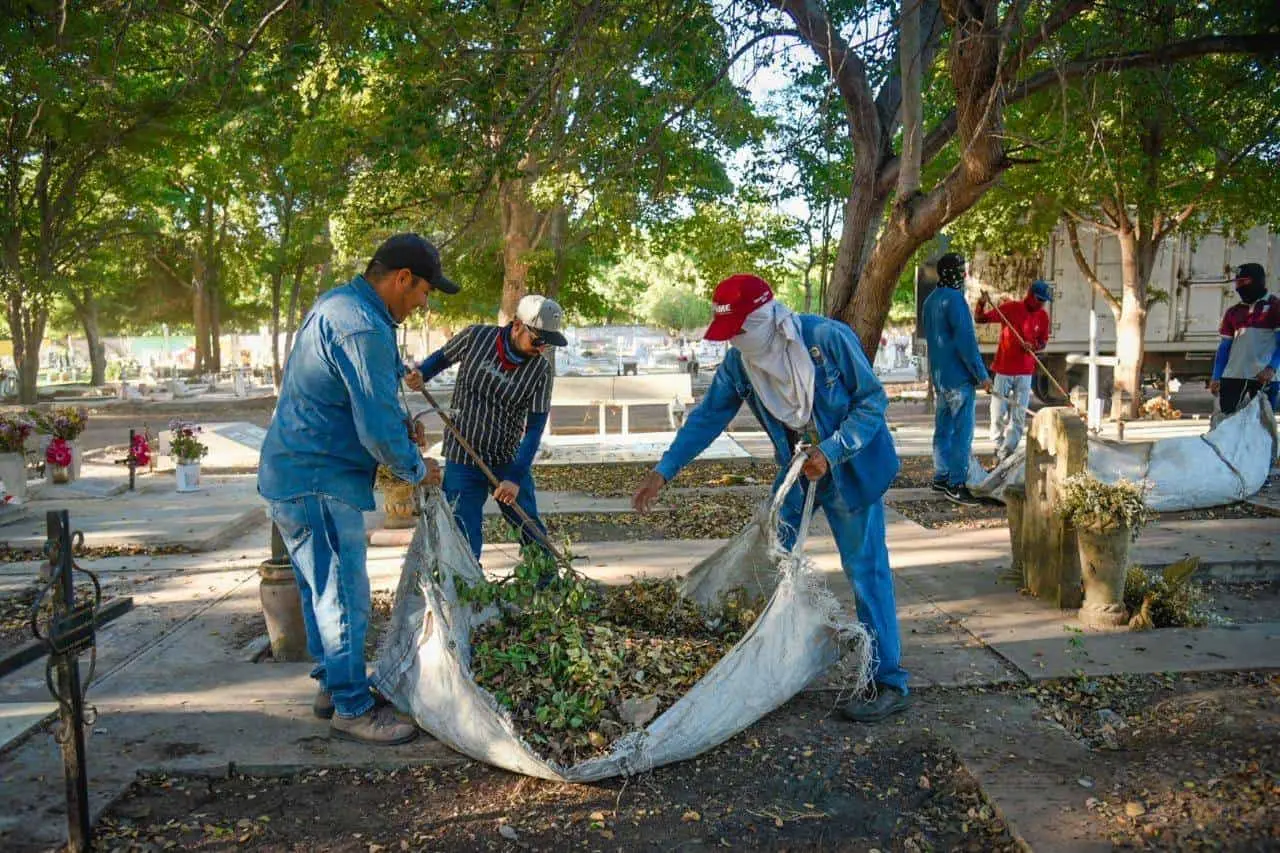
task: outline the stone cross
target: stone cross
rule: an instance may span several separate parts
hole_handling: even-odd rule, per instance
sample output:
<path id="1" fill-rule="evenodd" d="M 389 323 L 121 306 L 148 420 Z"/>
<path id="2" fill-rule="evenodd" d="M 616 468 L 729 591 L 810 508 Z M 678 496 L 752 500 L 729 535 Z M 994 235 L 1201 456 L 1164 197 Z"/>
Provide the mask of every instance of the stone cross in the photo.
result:
<path id="1" fill-rule="evenodd" d="M 1079 608 L 1082 603 L 1081 573 L 1074 532 L 1052 511 L 1064 478 L 1083 472 L 1088 464 L 1087 425 L 1071 407 L 1053 407 L 1042 409 L 1035 414 L 1027 437 L 1025 507 L 1022 514 L 1021 561 L 1027 588 L 1036 596 L 1052 602 L 1065 609 Z"/>

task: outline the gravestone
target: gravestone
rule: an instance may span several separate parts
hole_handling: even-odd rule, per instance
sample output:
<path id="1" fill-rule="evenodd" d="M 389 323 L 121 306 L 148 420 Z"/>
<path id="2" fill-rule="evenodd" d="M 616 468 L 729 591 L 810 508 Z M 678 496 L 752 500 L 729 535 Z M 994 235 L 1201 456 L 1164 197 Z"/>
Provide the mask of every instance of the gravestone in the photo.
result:
<path id="1" fill-rule="evenodd" d="M 1074 410 L 1068 407 L 1043 408 L 1035 414 L 1027 437 L 1025 503 L 1022 515 L 1021 562 L 1027 586 L 1033 594 L 1066 609 L 1080 608 L 1083 599 L 1081 574 L 1074 532 L 1052 511 L 1063 480 L 1085 470 L 1088 458 L 1087 425 Z"/>
<path id="2" fill-rule="evenodd" d="M 209 453 L 202 461 L 202 466 L 206 471 L 249 472 L 256 470 L 266 432 L 264 428 L 250 422 L 232 422 L 206 425 L 199 437 L 209 447 Z"/>

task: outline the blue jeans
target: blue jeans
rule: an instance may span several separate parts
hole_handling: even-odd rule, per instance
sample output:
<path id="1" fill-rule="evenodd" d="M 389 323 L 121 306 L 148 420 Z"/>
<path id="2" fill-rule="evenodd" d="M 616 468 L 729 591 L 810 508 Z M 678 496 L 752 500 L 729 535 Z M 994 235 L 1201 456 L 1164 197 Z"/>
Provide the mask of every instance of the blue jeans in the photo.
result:
<path id="1" fill-rule="evenodd" d="M 366 671 L 364 650 L 371 608 L 366 559 L 367 546 L 362 512 L 349 504 L 328 496 L 309 494 L 294 499 L 270 502 L 271 516 L 287 547 L 299 588 L 309 653 L 316 663 L 311 675 L 331 694 L 337 715 L 346 718 L 360 716 L 374 706 Z"/>
<path id="2" fill-rule="evenodd" d="M 991 401 L 989 438 L 996 443 L 996 452 L 1003 456 L 1012 453 L 1018 446 L 1022 437 L 1031 394 L 1032 375 L 1011 375 L 995 374 L 993 381 L 993 396 Z M 1005 399 L 1014 399 L 1018 405 L 1012 405 Z"/>
<path id="3" fill-rule="evenodd" d="M 974 429 L 976 397 L 974 386 L 968 384 L 955 388 L 937 388 L 938 396 L 935 408 L 935 424 L 933 442 L 934 480 L 958 487 L 967 483 Z"/>
<path id="4" fill-rule="evenodd" d="M 446 465 L 443 480 L 443 489 L 448 503 L 452 506 L 455 520 L 466 537 L 475 557 L 479 560 L 483 543 L 482 525 L 484 502 L 494 489 L 483 472 L 478 466 L 448 461 Z M 531 472 L 527 470 L 518 478 L 513 478 L 510 464 L 489 467 L 500 481 L 510 479 L 520 487 L 516 502 L 530 518 L 542 537 L 546 538 L 546 529 L 539 517 L 536 505 L 536 494 Z M 520 532 L 522 544 L 538 543 L 536 536 L 526 529 L 514 510 L 503 504 L 499 504 L 500 511 L 510 524 Z"/>
<path id="5" fill-rule="evenodd" d="M 855 594 L 858 620 L 868 629 L 873 645 L 874 681 L 907 693 L 908 674 L 901 666 L 901 642 L 897 617 L 893 575 L 889 565 L 883 503 L 880 499 L 868 506 L 854 508 L 847 503 L 828 475 L 817 482 L 816 503 L 825 513 L 839 552 L 842 566 Z M 794 543 L 803 509 L 804 489 L 815 485 L 806 482 L 793 487 L 784 501 L 780 514 L 779 538 L 783 547 L 790 549 Z"/>

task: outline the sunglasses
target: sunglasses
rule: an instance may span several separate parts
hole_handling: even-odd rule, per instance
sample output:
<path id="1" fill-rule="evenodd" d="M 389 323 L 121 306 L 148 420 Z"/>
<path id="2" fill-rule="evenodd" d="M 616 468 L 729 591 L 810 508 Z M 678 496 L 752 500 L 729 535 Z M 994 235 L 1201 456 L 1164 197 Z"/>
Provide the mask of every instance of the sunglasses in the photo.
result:
<path id="1" fill-rule="evenodd" d="M 529 337 L 531 346 L 536 347 L 546 346 L 546 341 L 541 336 L 536 333 L 532 327 L 527 325 L 524 327 Z"/>

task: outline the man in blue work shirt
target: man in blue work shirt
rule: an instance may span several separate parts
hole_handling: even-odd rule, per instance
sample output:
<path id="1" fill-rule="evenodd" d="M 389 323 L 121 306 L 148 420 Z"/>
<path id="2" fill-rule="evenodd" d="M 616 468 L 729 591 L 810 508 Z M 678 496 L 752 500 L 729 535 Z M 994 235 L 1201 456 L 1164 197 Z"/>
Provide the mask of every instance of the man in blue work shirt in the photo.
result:
<path id="1" fill-rule="evenodd" d="M 531 470 L 549 415 L 553 379 L 550 362 L 542 356 L 548 347 L 568 344 L 562 332 L 563 311 L 553 299 L 531 293 L 518 302 L 515 318 L 504 326 L 475 324 L 462 330 L 405 377 L 408 388 L 419 392 L 425 383 L 453 364 L 460 365 L 451 403 L 457 430 L 499 481 L 496 488 L 452 432 L 446 432 L 442 448 L 447 462 L 442 487 L 476 559 L 480 559 L 483 542 L 482 514 L 485 501 L 490 492 L 507 521 L 520 533 L 523 545 L 543 543 L 547 532 L 538 514 Z M 514 510 L 517 505 L 529 519 L 530 530 Z"/>
<path id="2" fill-rule="evenodd" d="M 921 314 L 927 346 L 930 375 L 937 393 L 933 442 L 934 475 L 932 488 L 943 493 L 950 500 L 961 505 L 976 505 L 978 501 L 966 486 L 975 424 L 976 386 L 990 391 L 991 383 L 979 352 L 974 323 L 964 296 L 965 264 L 963 257 L 955 253 L 942 255 L 936 265 L 939 284 L 924 302 Z M 1024 418 L 1024 413 L 1015 413 L 1016 418 Z"/>
<path id="3" fill-rule="evenodd" d="M 331 719 L 332 736 L 381 746 L 406 742 L 416 736 L 416 727 L 398 718 L 391 707 L 376 705 L 366 673 L 364 648 L 371 607 L 363 512 L 374 510 L 373 483 L 379 463 L 406 482 L 439 483 L 439 469 L 422 458 L 398 399 L 398 385 L 404 370 L 398 356 L 394 330 L 412 311 L 424 307 L 432 289 L 455 294 L 459 287 L 443 275 L 437 248 L 417 234 L 398 234 L 382 243 L 362 276 L 321 296 L 302 323 L 285 369 L 276 410 L 262 447 L 257 490 L 270 504 L 271 517 L 288 548 L 301 595 L 308 650 L 317 663 L 311 674 L 321 685 L 312 709 L 317 716 Z"/>
<path id="4" fill-rule="evenodd" d="M 774 444 L 776 459 L 782 467 L 776 489 L 801 440 L 808 459 L 802 470 L 810 483 L 796 485 L 784 500 L 779 536 L 785 548 L 794 542 L 807 488 L 817 488 L 816 501 L 825 511 L 846 573 L 855 591 L 858 618 L 868 628 L 874 647 L 876 696 L 855 700 L 842 708 L 843 715 L 858 722 L 874 722 L 908 707 L 907 672 L 900 667 L 901 649 L 892 576 L 889 564 L 882 497 L 900 467 L 885 418 L 888 399 L 850 327 L 842 323 L 815 315 L 797 315 L 775 300 L 768 284 L 754 275 L 735 275 L 719 283 L 713 297 L 714 318 L 703 339 L 734 344 L 717 370 L 705 397 L 689 416 L 655 469 L 645 476 L 633 497 L 633 505 L 640 513 L 649 510 L 663 486 L 716 439 L 746 402 Z"/>

